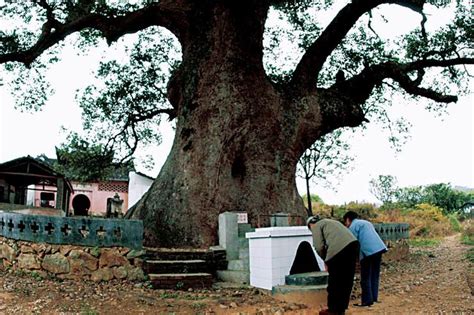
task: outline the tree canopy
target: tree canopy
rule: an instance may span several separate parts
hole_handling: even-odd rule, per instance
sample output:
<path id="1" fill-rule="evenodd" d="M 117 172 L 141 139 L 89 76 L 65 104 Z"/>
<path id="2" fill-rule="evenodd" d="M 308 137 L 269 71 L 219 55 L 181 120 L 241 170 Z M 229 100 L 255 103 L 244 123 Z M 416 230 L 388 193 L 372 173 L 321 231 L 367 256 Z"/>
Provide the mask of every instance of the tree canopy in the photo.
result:
<path id="1" fill-rule="evenodd" d="M 464 64 L 472 64 L 473 23 L 467 1 L 459 1 L 454 5 L 447 1 L 353 1 L 342 7 L 339 2 L 306 0 L 307 1 L 262 1 L 261 5 L 268 10 L 263 39 L 263 64 L 269 78 L 281 87 L 305 89 L 311 86 L 346 91 L 344 97 L 352 103 L 362 103 L 366 121 L 372 118 L 387 124 L 393 133 L 389 140 L 396 142 L 401 139 L 395 135 L 407 129 L 403 121 L 391 121 L 387 113 L 387 105 L 390 101 L 390 93 L 400 92 L 411 97 L 421 97 L 440 103 L 449 103 L 457 100 L 456 94 L 465 93 L 467 85 L 460 80 L 468 74 Z M 184 41 L 189 13 L 197 4 L 192 1 L 116 1 L 60 1 L 32 0 L 22 2 L 8 1 L 1 7 L 0 62 L 13 79 L 10 84 L 19 106 L 25 109 L 37 109 L 45 103 L 52 92 L 44 72 L 50 63 L 58 62 L 62 46 L 69 44 L 68 37 L 72 37 L 78 52 L 90 49 L 104 39 L 110 46 L 128 34 L 137 32 L 139 36 L 130 42 L 126 62 L 113 59 L 102 62 L 95 75 L 104 84 L 99 87 L 92 85 L 78 94 L 78 101 L 83 110 L 84 128 L 95 137 L 84 141 L 100 141 L 105 147 L 114 149 L 116 162 L 131 159 L 139 142 L 146 144 L 160 139 L 155 127 L 163 113 L 172 121 L 178 112 L 170 105 L 166 88 L 171 74 L 181 61 L 181 45 Z M 399 5 L 420 14 L 420 26 L 404 36 L 389 40 L 380 36 L 374 24 L 383 19 L 387 5 Z M 435 8 L 455 10 L 452 22 L 429 34 L 425 27 L 429 17 L 422 10 L 427 7 L 432 12 L 436 12 Z M 334 14 L 334 7 L 342 9 L 324 29 L 323 16 Z M 427 108 L 436 107 L 433 102 L 425 102 Z M 253 0 L 240 5 L 254 6 Z"/>

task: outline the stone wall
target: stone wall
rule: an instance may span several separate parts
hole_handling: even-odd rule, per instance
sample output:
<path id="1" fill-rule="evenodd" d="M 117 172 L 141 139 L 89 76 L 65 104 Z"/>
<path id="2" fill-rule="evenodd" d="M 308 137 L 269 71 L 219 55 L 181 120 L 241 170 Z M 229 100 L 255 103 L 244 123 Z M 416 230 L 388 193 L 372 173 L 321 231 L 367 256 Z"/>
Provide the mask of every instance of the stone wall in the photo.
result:
<path id="1" fill-rule="evenodd" d="M 0 211 L 0 236 L 6 237 L 11 239 L 35 242 L 38 243 L 61 244 L 70 244 L 84 246 L 115 247 L 113 246 L 141 249 L 143 241 L 143 223 L 139 220 L 108 219 L 89 217 L 64 217 L 41 215 L 32 215 Z"/>
<path id="2" fill-rule="evenodd" d="M 142 267 L 145 252 L 141 250 L 132 250 L 122 247 L 103 248 L 65 245 L 58 245 L 42 243 L 36 243 L 14 240 L 0 237 L 0 269 L 7 270 L 33 272 L 43 277 L 52 276 L 64 279 L 91 280 L 97 282 L 115 279 L 120 279 L 132 281 L 143 281 L 145 277 Z"/>

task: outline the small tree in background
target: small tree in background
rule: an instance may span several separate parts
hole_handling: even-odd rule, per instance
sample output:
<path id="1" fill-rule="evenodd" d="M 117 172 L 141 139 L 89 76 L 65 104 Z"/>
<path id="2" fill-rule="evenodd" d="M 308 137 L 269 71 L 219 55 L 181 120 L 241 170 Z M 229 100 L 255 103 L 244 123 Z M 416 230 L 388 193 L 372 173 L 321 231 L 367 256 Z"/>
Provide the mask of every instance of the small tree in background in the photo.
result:
<path id="1" fill-rule="evenodd" d="M 347 170 L 354 159 L 348 152 L 350 148 L 349 144 L 342 139 L 342 130 L 338 129 L 331 133 L 324 136 L 319 140 L 314 143 L 304 152 L 298 162 L 297 175 L 305 180 L 306 187 L 307 209 L 308 216 L 312 216 L 312 203 L 310 189 L 310 180 L 314 181 L 319 180 L 323 185 L 330 186 L 336 181 L 338 181 L 343 172 Z"/>
<path id="2" fill-rule="evenodd" d="M 403 208 L 411 208 L 423 202 L 423 186 L 415 186 L 411 187 L 402 187 L 397 189 L 395 193 L 395 197 L 397 205 Z"/>
<path id="3" fill-rule="evenodd" d="M 395 199 L 397 189 L 397 180 L 395 176 L 389 175 L 380 175 L 376 178 L 369 181 L 370 186 L 369 188 L 371 193 L 379 200 L 384 204 L 392 203 Z"/>

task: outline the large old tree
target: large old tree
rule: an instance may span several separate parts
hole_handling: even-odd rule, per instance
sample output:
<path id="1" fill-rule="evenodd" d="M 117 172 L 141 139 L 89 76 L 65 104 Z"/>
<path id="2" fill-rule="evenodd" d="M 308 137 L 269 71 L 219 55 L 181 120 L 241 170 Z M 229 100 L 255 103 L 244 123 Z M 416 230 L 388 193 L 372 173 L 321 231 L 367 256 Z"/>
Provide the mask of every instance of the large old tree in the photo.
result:
<path id="1" fill-rule="evenodd" d="M 390 90 L 437 103 L 455 102 L 459 93 L 463 92 L 461 79 L 468 76 L 466 65 L 473 63 L 473 26 L 470 8 L 461 2 L 443 4 L 456 15 L 450 23 L 430 34 L 423 9 L 434 6 L 422 0 L 354 0 L 345 3 L 319 0 L 170 0 L 134 2 L 89 0 L 65 1 L 49 0 L 7 1 L 1 6 L 0 61 L 5 71 L 18 75 L 11 83 L 17 92 L 27 85 L 30 96 L 18 99 L 24 107 L 36 107 L 44 101 L 47 84 L 40 79 L 43 69 L 56 60 L 55 54 L 71 38 L 77 38 L 79 48 L 97 45 L 103 38 L 110 45 L 133 33 L 141 34 L 129 55 L 130 65 L 113 62 L 103 64 L 97 76 L 104 79 L 104 89 L 89 87 L 81 99 L 88 127 L 94 120 L 104 127 L 110 120 L 117 130 L 104 145 L 116 144 L 131 152 L 136 151 L 139 134 L 152 138 L 153 120 L 161 114 L 176 122 L 174 144 L 165 164 L 150 190 L 134 208 L 131 217 L 143 219 L 147 243 L 164 246 L 208 246 L 216 243 L 218 214 L 225 211 L 247 211 L 251 220 L 258 216 L 278 212 L 306 214 L 295 184 L 295 171 L 299 156 L 320 137 L 338 128 L 359 126 L 369 120 L 387 119 L 383 98 Z M 406 11 L 419 13 L 420 25 L 406 36 L 389 42 L 379 35 L 372 22 L 379 9 L 388 5 L 405 7 Z M 169 49 L 178 41 L 182 53 L 178 56 Z M 297 45 L 285 56 L 284 42 Z M 320 23 L 320 17 L 334 16 L 329 22 Z M 336 5 L 339 11 L 320 14 Z M 169 80 L 159 72 L 171 73 Z M 104 135 L 114 129 L 107 126 Z M 165 66 L 166 58 L 174 60 Z"/>

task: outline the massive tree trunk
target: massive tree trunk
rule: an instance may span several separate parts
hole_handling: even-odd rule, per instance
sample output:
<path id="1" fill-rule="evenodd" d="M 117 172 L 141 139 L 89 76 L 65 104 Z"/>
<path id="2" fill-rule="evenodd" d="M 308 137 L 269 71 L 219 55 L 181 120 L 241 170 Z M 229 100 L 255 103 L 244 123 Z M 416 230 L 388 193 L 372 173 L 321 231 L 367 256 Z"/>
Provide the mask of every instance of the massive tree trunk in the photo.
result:
<path id="1" fill-rule="evenodd" d="M 306 91 L 304 96 L 297 90 L 278 90 L 266 77 L 262 64 L 264 24 L 268 7 L 260 4 L 234 4 L 228 2 L 201 8 L 191 20 L 194 25 L 207 26 L 182 35 L 183 51 L 183 61 L 179 69 L 173 76 L 169 85 L 169 98 L 177 112 L 176 134 L 171 152 L 157 179 L 147 194 L 134 210 L 133 217 L 143 219 L 147 244 L 166 246 L 207 246 L 216 244 L 218 214 L 227 211 L 243 211 L 249 213 L 249 219 L 254 222 L 259 215 L 283 212 L 305 216 L 303 202 L 297 191 L 295 179 L 296 164 L 303 151 L 321 135 L 342 125 L 352 113 L 341 115 L 340 123 L 332 122 L 324 126 L 325 111 L 320 109 L 321 100 L 318 91 Z M 362 115 L 356 107 L 357 117 Z"/>
<path id="2" fill-rule="evenodd" d="M 178 111 L 174 143 L 170 154 L 157 179 L 146 196 L 137 207 L 133 216 L 144 220 L 147 243 L 165 246 L 208 246 L 216 243 L 218 214 L 227 211 L 243 211 L 248 213 L 250 220 L 255 220 L 258 215 L 279 212 L 295 213 L 304 215 L 302 202 L 297 191 L 295 181 L 295 167 L 300 154 L 297 145 L 296 110 L 292 113 L 285 109 L 289 104 L 266 78 L 262 63 L 262 39 L 266 10 L 261 7 L 226 5 L 206 8 L 206 14 L 194 17 L 196 25 L 207 25 L 206 31 L 196 29 L 196 33 L 187 34 L 183 47 L 183 62 L 169 83 L 169 93 L 172 104 Z"/>

